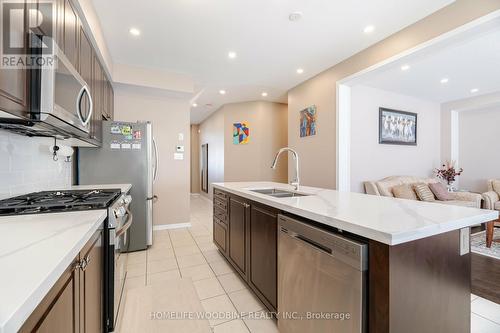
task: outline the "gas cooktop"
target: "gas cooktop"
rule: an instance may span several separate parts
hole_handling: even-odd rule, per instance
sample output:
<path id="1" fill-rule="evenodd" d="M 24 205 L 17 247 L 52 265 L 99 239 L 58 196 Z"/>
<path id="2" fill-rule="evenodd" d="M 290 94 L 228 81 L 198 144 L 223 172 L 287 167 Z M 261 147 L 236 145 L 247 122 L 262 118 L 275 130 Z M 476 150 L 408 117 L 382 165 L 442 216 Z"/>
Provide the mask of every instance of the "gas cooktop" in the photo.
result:
<path id="1" fill-rule="evenodd" d="M 105 209 L 112 204 L 115 199 L 119 197 L 121 193 L 121 189 L 106 189 L 104 190 L 75 190 L 45 191 L 32 193 L 2 200 L 0 200 L 0 216 L 24 214 L 28 214 L 49 213 L 82 210 Z"/>

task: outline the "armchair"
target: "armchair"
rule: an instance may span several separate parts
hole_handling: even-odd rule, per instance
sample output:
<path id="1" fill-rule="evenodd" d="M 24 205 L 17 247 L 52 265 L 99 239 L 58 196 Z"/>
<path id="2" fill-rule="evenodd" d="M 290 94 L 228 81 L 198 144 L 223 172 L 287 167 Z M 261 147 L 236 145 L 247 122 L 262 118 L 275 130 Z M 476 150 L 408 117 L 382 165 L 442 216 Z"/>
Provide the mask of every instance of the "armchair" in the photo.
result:
<path id="1" fill-rule="evenodd" d="M 488 191 L 482 194 L 484 202 L 484 208 L 492 210 L 500 210 L 500 196 L 495 190 L 494 186 L 494 182 L 500 182 L 499 180 L 489 179 L 488 182 Z M 500 221 L 493 221 L 488 223 L 487 224 L 487 228 L 486 235 L 487 237 L 486 242 L 487 247 L 491 247 L 493 241 L 494 231 L 494 227 L 500 227 Z"/>

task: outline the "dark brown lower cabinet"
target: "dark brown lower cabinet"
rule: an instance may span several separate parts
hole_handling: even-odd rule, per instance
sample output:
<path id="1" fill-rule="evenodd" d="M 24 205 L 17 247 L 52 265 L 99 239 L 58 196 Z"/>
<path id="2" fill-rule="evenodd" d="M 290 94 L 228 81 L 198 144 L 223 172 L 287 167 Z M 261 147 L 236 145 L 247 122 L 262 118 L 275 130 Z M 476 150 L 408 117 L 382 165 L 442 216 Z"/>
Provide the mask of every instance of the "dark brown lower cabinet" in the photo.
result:
<path id="1" fill-rule="evenodd" d="M 82 295 L 80 304 L 81 306 L 81 324 L 83 324 L 83 332 L 103 332 L 103 297 L 104 293 L 103 288 L 103 260 L 104 258 L 102 230 L 97 234 L 87 244 L 81 252 L 81 255 L 86 262 L 86 268 L 80 272 L 80 295 Z"/>
<path id="2" fill-rule="evenodd" d="M 247 201 L 235 196 L 229 196 L 229 220 L 228 224 L 229 238 L 229 245 L 228 256 L 234 267 L 244 279 L 247 275 L 247 232 L 249 220 L 249 211 L 250 205 Z"/>
<path id="3" fill-rule="evenodd" d="M 228 237 L 227 230 L 227 226 L 222 222 L 216 218 L 214 216 L 213 231 L 213 235 L 215 244 L 217 245 L 220 251 L 227 255 L 227 242 L 228 244 L 227 237 Z"/>
<path id="4" fill-rule="evenodd" d="M 279 211 L 274 209 L 256 204 L 251 204 L 251 214 L 249 226 L 249 235 L 248 239 L 249 245 L 249 272 L 248 281 L 253 290 L 255 291 L 268 308 L 277 309 L 277 224 Z"/>
<path id="5" fill-rule="evenodd" d="M 103 280 L 103 237 L 102 230 L 98 230 L 92 237 L 82 250 L 65 271 L 53 287 L 26 321 L 19 332 L 61 333 L 80 332 L 96 333 L 102 332 L 103 318 L 102 314 Z"/>
<path id="6" fill-rule="evenodd" d="M 264 304 L 271 311 L 277 311 L 277 218 L 279 211 L 274 209 L 216 189 L 214 195 L 214 242 L 232 266 L 246 282 Z"/>

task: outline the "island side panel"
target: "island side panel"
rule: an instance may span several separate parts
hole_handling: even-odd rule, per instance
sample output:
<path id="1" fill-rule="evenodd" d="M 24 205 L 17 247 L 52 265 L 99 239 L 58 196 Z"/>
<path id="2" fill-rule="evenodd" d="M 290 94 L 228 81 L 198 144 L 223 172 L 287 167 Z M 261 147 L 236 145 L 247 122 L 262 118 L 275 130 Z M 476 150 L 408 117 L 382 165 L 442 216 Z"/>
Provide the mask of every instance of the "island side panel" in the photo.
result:
<path id="1" fill-rule="evenodd" d="M 370 240 L 369 297 L 369 312 L 370 332 L 394 333 L 399 332 L 414 333 L 428 332 L 457 333 L 470 333 L 471 253 L 460 256 L 460 231 L 456 230 L 427 238 L 394 246 L 390 246 Z"/>
<path id="2" fill-rule="evenodd" d="M 369 242 L 369 246 L 368 293 L 368 322 L 369 332 L 378 333 L 384 333 L 389 332 L 389 316 L 390 312 L 389 303 L 390 289 L 389 280 L 389 254 L 390 246 L 371 240 Z"/>

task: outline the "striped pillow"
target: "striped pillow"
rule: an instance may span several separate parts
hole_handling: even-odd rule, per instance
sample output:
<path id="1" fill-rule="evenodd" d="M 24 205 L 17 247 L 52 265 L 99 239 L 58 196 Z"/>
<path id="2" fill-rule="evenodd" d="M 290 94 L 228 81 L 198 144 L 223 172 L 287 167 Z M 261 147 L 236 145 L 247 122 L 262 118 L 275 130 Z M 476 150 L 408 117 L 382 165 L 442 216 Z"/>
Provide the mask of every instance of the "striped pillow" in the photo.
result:
<path id="1" fill-rule="evenodd" d="M 433 193 L 430 189 L 428 185 L 424 183 L 419 183 L 414 185 L 414 189 L 418 197 L 421 201 L 431 202 L 435 201 L 435 197 Z"/>

